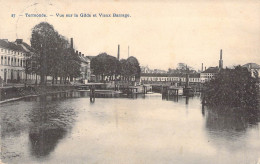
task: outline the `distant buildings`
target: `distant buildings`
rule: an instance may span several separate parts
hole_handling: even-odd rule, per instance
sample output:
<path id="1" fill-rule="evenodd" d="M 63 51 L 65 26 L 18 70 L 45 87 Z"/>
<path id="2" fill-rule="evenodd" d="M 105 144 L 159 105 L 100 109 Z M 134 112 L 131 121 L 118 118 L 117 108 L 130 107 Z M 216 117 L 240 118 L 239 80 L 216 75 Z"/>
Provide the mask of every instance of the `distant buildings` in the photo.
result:
<path id="1" fill-rule="evenodd" d="M 150 81 L 162 81 L 181 82 L 179 81 L 185 82 L 186 78 L 185 79 L 186 69 L 186 64 L 182 63 L 179 63 L 177 69 L 175 70 L 168 70 L 171 72 L 165 73 L 155 73 L 152 71 L 147 67 L 142 67 L 141 81 L 145 82 Z M 205 70 L 203 72 L 203 65 L 202 63 L 202 68 L 200 74 L 193 70 L 189 70 L 189 82 L 194 83 L 204 83 L 211 80 L 211 79 L 215 77 L 218 72 L 223 68 L 222 49 L 220 51 L 219 67 L 209 67 L 207 70 L 205 66 Z"/>
<path id="2" fill-rule="evenodd" d="M 90 68 L 91 60 L 92 60 L 94 56 L 84 56 L 84 54 L 79 54 L 79 56 L 81 63 L 80 73 L 81 71 L 80 81 L 81 79 L 83 83 L 89 83 L 87 82 L 91 81 L 91 66 Z"/>
<path id="3" fill-rule="evenodd" d="M 201 83 L 204 83 L 211 80 L 213 78 L 214 78 L 217 73 L 222 69 L 223 69 L 223 65 L 222 54 L 222 50 L 221 48 L 220 53 L 219 66 L 217 67 L 209 67 L 207 70 L 206 67 L 204 72 L 203 70 L 200 74 L 200 79 Z M 203 69 L 203 63 L 202 65 L 202 71 Z"/>
<path id="4" fill-rule="evenodd" d="M 260 70 L 260 65 L 259 65 L 255 63 L 248 63 L 244 65 L 241 67 L 246 67 L 247 68 L 250 73 L 251 71 L 251 76 L 254 77 L 255 77 L 255 73 L 259 74 Z"/>
<path id="5" fill-rule="evenodd" d="M 81 68 L 80 66 L 80 77 L 76 78 L 76 80 L 78 80 L 82 82 L 83 83 L 88 83 L 91 79 L 91 66 L 90 68 L 91 61 L 94 56 L 86 56 L 82 53 L 76 50 L 76 54 L 79 58 L 81 63 L 80 64 Z M 74 48 L 73 41 L 73 38 L 71 38 L 71 48 L 75 49 Z"/>
<path id="6" fill-rule="evenodd" d="M 144 73 L 141 73 L 141 77 L 140 78 L 141 82 L 145 83 L 154 82 L 172 82 L 185 83 L 186 79 L 186 78 L 185 74 L 170 74 L 166 73 L 162 74 Z M 200 74 L 196 73 L 197 74 L 189 74 L 189 82 L 192 83 L 200 83 Z"/>
<path id="7" fill-rule="evenodd" d="M 211 80 L 214 76 L 215 78 L 215 75 L 219 72 L 219 68 L 217 67 L 210 67 L 204 71 L 200 73 L 200 79 L 201 83 L 204 83 Z"/>

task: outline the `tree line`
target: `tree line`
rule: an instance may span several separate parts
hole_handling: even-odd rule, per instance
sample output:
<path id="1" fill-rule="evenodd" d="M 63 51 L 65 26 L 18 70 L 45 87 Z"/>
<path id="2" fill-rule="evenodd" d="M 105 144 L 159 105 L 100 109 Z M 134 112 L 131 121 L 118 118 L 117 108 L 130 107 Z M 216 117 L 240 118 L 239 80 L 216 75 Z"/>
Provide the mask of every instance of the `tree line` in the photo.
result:
<path id="1" fill-rule="evenodd" d="M 109 77 L 107 78 L 111 79 L 115 76 L 116 80 L 122 80 L 129 81 L 133 76 L 136 80 L 136 78 L 140 78 L 141 69 L 138 61 L 135 57 L 132 56 L 127 59 L 123 59 L 119 60 L 117 58 L 107 54 L 108 53 L 102 53 L 98 55 L 91 60 L 91 65 L 92 73 L 98 77 L 99 76 L 100 76 L 102 81 L 104 80 L 104 77 Z"/>
<path id="2" fill-rule="evenodd" d="M 40 76 L 40 84 L 46 84 L 47 76 L 52 76 L 52 83 L 57 83 L 58 78 L 60 79 L 60 83 L 66 83 L 67 81 L 80 76 L 80 59 L 74 51 L 73 47 L 69 46 L 69 41 L 65 37 L 61 35 L 55 30 L 53 26 L 46 22 L 41 22 L 32 28 L 31 41 L 31 46 L 34 52 L 27 61 L 25 67 L 26 74 L 30 73 L 34 73 Z"/>

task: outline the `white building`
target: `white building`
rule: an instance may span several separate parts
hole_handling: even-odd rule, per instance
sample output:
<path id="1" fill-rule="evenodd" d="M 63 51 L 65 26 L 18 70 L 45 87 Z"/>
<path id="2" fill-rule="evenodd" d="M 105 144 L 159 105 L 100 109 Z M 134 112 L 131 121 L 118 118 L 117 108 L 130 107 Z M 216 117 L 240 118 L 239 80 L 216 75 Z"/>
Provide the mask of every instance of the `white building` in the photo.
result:
<path id="1" fill-rule="evenodd" d="M 24 43 L 22 39 L 18 39 L 14 42 L 10 42 L 6 39 L 0 39 L 0 54 L 1 58 L 0 63 L 0 75 L 2 82 L 6 83 L 13 82 L 11 83 L 20 82 L 26 79 L 25 72 L 26 58 L 27 58 L 31 55 L 32 51 L 31 47 L 28 44 Z M 28 75 L 27 78 L 30 79 L 35 79 L 36 75 Z"/>
<path id="2" fill-rule="evenodd" d="M 211 79 L 215 77 L 215 75 L 219 72 L 219 68 L 217 67 L 210 67 L 204 71 L 200 73 L 200 79 L 201 83 L 204 83 L 211 80 Z"/>
<path id="3" fill-rule="evenodd" d="M 147 73 L 142 73 L 140 78 L 141 82 L 185 82 L 186 80 L 186 76 L 184 75 L 180 76 L 182 75 L 168 74 L 155 74 L 151 73 L 145 74 Z M 189 82 L 192 83 L 200 83 L 200 75 L 198 74 L 190 74 L 189 77 Z"/>
<path id="4" fill-rule="evenodd" d="M 81 62 L 80 65 L 81 65 L 80 70 L 80 77 L 76 78 L 76 80 L 79 80 L 83 82 L 84 83 L 88 83 L 91 79 L 91 67 L 90 69 L 91 59 L 94 57 L 90 56 L 83 56 L 85 55 L 80 52 L 76 51 L 76 53 L 78 56 Z"/>

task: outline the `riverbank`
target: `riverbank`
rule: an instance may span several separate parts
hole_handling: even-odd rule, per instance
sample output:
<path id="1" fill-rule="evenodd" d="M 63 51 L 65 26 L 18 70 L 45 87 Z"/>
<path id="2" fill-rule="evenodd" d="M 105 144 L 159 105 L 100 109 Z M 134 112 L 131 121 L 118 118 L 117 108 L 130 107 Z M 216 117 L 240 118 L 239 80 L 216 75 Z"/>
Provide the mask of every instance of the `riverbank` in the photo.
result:
<path id="1" fill-rule="evenodd" d="M 38 96 L 41 95 L 54 93 L 65 92 L 76 90 L 76 86 L 68 85 L 57 85 L 55 86 L 36 86 L 18 87 L 10 87 L 0 88 L 0 104 L 18 100 L 28 97 Z"/>

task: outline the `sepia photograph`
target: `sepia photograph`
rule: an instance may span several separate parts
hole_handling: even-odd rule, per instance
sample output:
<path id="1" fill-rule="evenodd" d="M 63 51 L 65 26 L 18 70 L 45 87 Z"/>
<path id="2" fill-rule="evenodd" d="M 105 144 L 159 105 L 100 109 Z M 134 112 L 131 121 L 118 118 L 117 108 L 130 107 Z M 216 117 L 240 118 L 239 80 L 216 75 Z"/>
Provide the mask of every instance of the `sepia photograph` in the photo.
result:
<path id="1" fill-rule="evenodd" d="M 260 0 L 196 0 L 153 0 L 149 1 L 141 0 L 74 0 L 0 0 L 0 148 L 0 164 L 260 164 L 260 5 Z"/>

